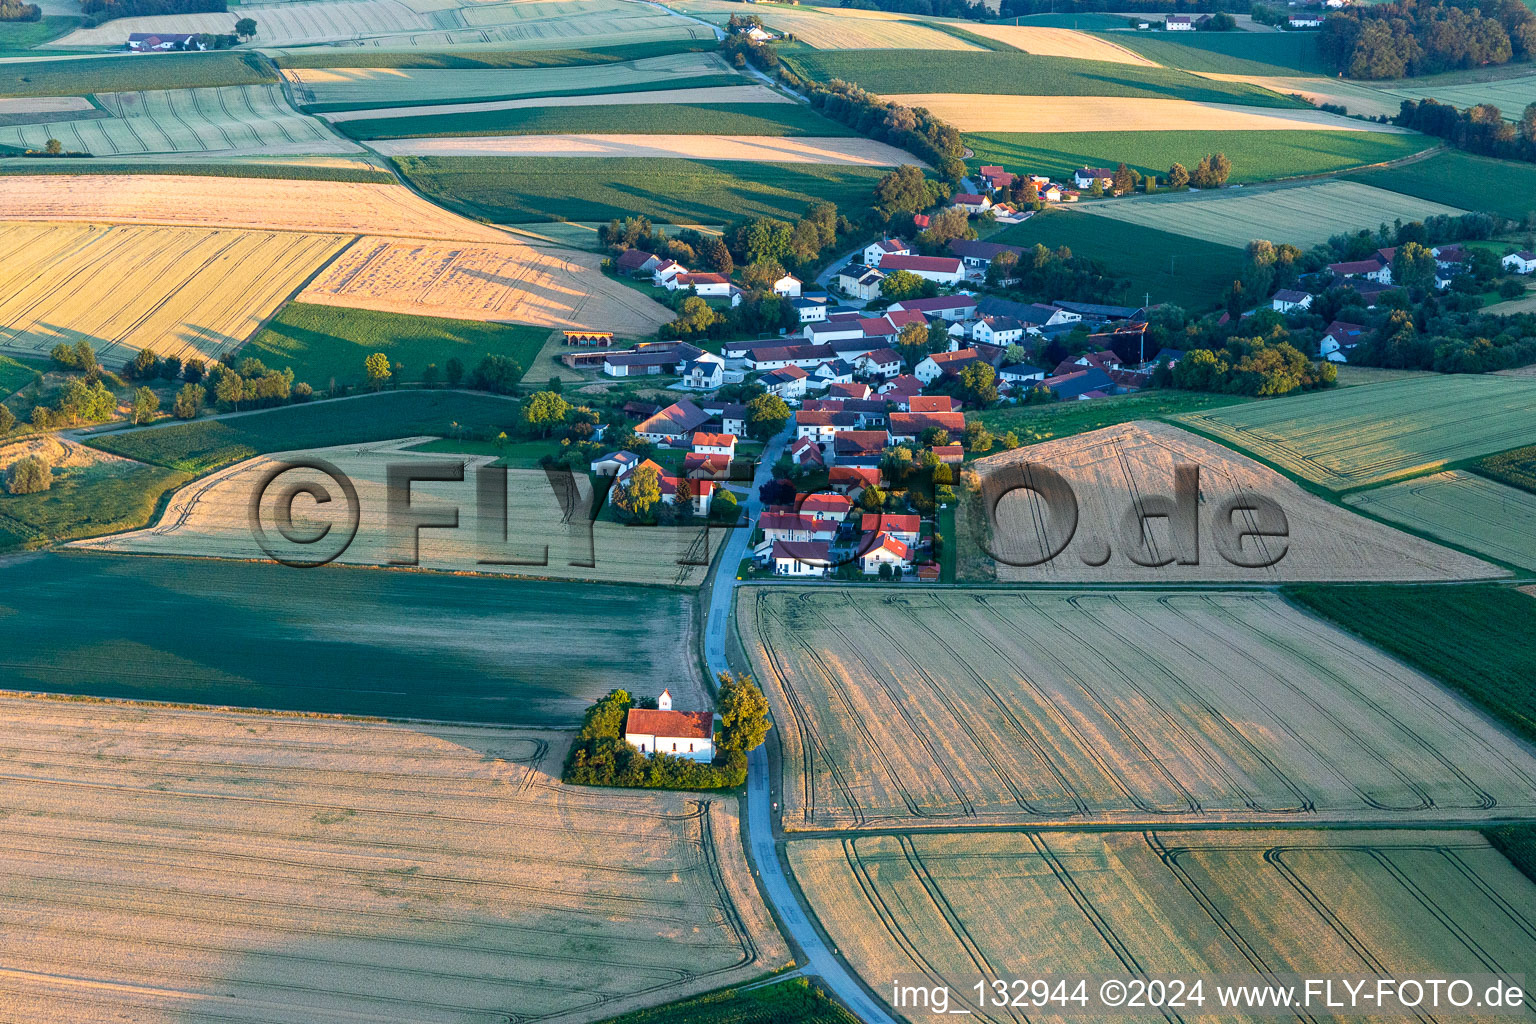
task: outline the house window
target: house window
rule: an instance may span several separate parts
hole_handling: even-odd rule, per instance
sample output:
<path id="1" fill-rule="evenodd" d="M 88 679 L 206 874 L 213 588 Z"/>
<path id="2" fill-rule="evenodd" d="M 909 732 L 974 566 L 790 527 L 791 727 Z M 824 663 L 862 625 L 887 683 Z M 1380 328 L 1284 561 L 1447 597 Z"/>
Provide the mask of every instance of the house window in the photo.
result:
<path id="1" fill-rule="evenodd" d="M 672 752 L 676 753 L 677 749 L 677 745 L 676 742 L 673 742 L 672 747 Z"/>
<path id="2" fill-rule="evenodd" d="M 646 743 L 642 742 L 639 747 L 639 748 L 642 753 L 646 753 Z"/>

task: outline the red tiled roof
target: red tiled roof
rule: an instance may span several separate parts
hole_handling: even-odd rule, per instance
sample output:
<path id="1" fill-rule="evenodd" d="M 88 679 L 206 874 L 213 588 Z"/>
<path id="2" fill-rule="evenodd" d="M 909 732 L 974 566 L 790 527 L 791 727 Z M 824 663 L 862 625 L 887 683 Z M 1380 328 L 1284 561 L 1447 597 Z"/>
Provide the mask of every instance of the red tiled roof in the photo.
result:
<path id="1" fill-rule="evenodd" d="M 911 553 L 909 545 L 887 533 L 882 532 L 875 535 L 871 541 L 867 532 L 864 539 L 861 543 L 859 550 L 866 555 L 882 549 L 889 551 L 902 560 L 909 560 Z"/>
<path id="2" fill-rule="evenodd" d="M 909 405 L 911 413 L 929 413 L 940 412 L 945 413 L 953 411 L 953 399 L 948 395 L 925 396 L 915 395 L 910 398 Z"/>
<path id="3" fill-rule="evenodd" d="M 830 469 L 829 482 L 834 486 L 839 484 L 863 486 L 878 485 L 880 472 L 877 467 L 865 467 L 835 466 Z"/>
<path id="4" fill-rule="evenodd" d="M 730 447 L 734 445 L 737 439 L 735 435 L 726 433 L 708 433 L 700 431 L 693 434 L 693 446 L 698 447 L 702 446 L 717 447 Z"/>
<path id="5" fill-rule="evenodd" d="M 645 735 L 671 739 L 713 739 L 713 712 L 659 711 L 661 710 L 631 708 L 627 713 L 625 730 L 627 735 Z"/>
<path id="6" fill-rule="evenodd" d="M 1356 274 L 1365 274 L 1380 271 L 1385 265 L 1381 260 L 1372 258 L 1367 260 L 1342 262 L 1329 265 L 1327 269 L 1338 275 L 1345 276 Z"/>
<path id="7" fill-rule="evenodd" d="M 883 257 L 879 268 L 884 271 L 901 270 L 952 273 L 959 273 L 963 266 L 958 258 L 948 257 L 904 256 L 893 255 Z"/>
<path id="8" fill-rule="evenodd" d="M 796 542 L 788 541 L 777 541 L 773 544 L 771 556 L 774 559 L 793 559 L 809 563 L 825 563 L 829 561 L 830 546 L 828 542 L 822 541 Z"/>
<path id="9" fill-rule="evenodd" d="M 638 249 L 628 249 L 616 260 L 616 266 L 621 269 L 637 269 L 656 257 L 652 254 Z"/>
<path id="10" fill-rule="evenodd" d="M 901 436 L 917 436 L 930 427 L 943 429 L 953 433 L 964 431 L 964 415 L 958 412 L 936 412 L 928 413 L 915 411 L 906 413 L 898 412 L 891 413 L 889 419 L 890 434 Z"/>
<path id="11" fill-rule="evenodd" d="M 851 506 L 849 499 L 844 495 L 821 493 L 806 494 L 800 502 L 800 509 L 803 514 L 818 512 L 846 512 Z"/>
<path id="12" fill-rule="evenodd" d="M 861 520 L 861 529 L 867 533 L 895 531 L 914 533 L 920 533 L 921 518 L 917 515 L 900 515 L 880 513 L 864 513 Z"/>

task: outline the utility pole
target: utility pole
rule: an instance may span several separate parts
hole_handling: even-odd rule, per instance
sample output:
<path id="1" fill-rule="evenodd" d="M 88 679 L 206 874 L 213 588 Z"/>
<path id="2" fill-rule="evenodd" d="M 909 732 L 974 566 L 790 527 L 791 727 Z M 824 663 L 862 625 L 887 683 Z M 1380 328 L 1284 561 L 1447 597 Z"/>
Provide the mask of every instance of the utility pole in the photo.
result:
<path id="1" fill-rule="evenodd" d="M 1144 366 L 1145 362 L 1145 325 L 1140 335 L 1140 360 L 1139 365 Z M 1150 305 L 1150 292 L 1144 293 L 1144 302 L 1143 313 L 1145 314 Z"/>

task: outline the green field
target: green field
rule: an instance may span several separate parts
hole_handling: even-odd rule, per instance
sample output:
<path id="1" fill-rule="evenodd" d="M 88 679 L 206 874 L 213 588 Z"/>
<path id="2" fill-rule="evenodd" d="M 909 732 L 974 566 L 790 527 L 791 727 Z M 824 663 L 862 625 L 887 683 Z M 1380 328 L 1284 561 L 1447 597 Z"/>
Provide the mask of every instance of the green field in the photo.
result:
<path id="1" fill-rule="evenodd" d="M 67 33 L 80 24 L 80 18 L 68 15 L 44 15 L 40 20 L 33 22 L 0 22 L 0 54 L 8 54 L 14 51 L 24 51 Z"/>
<path id="2" fill-rule="evenodd" d="M 399 157 L 394 161 L 409 181 L 429 197 L 465 215 L 497 222 L 518 223 L 556 219 L 587 221 L 641 214 L 663 223 L 728 223 L 747 216 L 799 217 L 811 203 L 826 199 L 852 218 L 872 201 L 872 190 L 886 169 L 829 165 L 614 158 L 602 160 L 600 176 L 589 159 L 560 157 Z"/>
<path id="3" fill-rule="evenodd" d="M 1025 246 L 1043 244 L 1053 249 L 1065 244 L 1076 255 L 1102 260 L 1114 276 L 1130 280 L 1124 302 L 1138 306 L 1149 293 L 1153 303 L 1172 302 L 1197 311 L 1220 301 L 1224 292 L 1241 273 L 1243 250 L 1137 225 L 1117 223 L 1073 211 L 1045 211 L 1020 224 L 1010 226 L 987 240 Z"/>
<path id="4" fill-rule="evenodd" d="M 830 137 L 853 136 L 852 130 L 815 112 L 803 104 L 757 103 L 651 104 L 535 107 L 420 116 L 341 121 L 335 127 L 353 139 L 380 139 L 444 136 L 583 134 L 685 134 Z"/>
<path id="5" fill-rule="evenodd" d="M 515 421 L 517 403 L 497 396 L 441 391 L 410 390 L 277 408 L 218 420 L 209 419 L 90 437 L 91 445 L 130 458 L 199 475 L 260 453 L 407 437 L 415 435 L 495 434 Z"/>
<path id="6" fill-rule="evenodd" d="M 1130 32 L 1098 33 L 1104 38 L 1166 66 L 1196 72 L 1248 75 L 1288 76 L 1300 73 L 1329 73 L 1318 51 L 1318 33 L 1294 32 L 1250 32 L 1161 34 Z"/>
<path id="7" fill-rule="evenodd" d="M 817 989 L 810 986 L 804 978 L 796 978 L 745 991 L 729 990 L 704 995 L 659 1007 L 632 1012 L 606 1021 L 601 1024 L 791 1024 L 857 1024 L 857 1019 Z"/>
<path id="8" fill-rule="evenodd" d="M 7 356 L 0 355 L 0 399 L 4 399 L 24 387 L 32 381 L 37 372 L 34 368 Z"/>
<path id="9" fill-rule="evenodd" d="M 0 565 L 0 615 L 8 625 L 0 670 L 6 688 L 171 702 L 540 726 L 574 726 L 584 706 L 616 686 L 649 693 L 692 673 L 676 659 L 677 641 L 691 630 L 692 597 L 679 592 L 593 584 L 571 584 L 329 567 L 307 571 L 278 565 L 71 553 Z"/>
<path id="10" fill-rule="evenodd" d="M 1359 635 L 1450 686 L 1493 714 L 1529 740 L 1536 740 L 1536 690 L 1530 683 L 1536 676 L 1536 599 L 1513 588 L 1488 585 L 1468 585 L 1427 587 L 1318 585 L 1286 587 L 1287 598 Z"/>
<path id="11" fill-rule="evenodd" d="M 1536 446 L 1528 446 L 1488 456 L 1479 460 L 1470 467 L 1476 472 L 1516 488 L 1536 493 Z"/>
<path id="12" fill-rule="evenodd" d="M 1177 421 L 1179 415 L 1221 408 L 1251 401 L 1241 396 L 1169 390 L 1155 390 L 1089 401 L 1075 401 L 1033 406 L 1026 405 L 967 414 L 968 421 L 979 421 L 997 436 L 1012 430 L 1024 445 L 1075 435 L 1140 419 Z"/>
<path id="13" fill-rule="evenodd" d="M 551 333 L 547 328 L 420 316 L 292 302 L 285 306 L 240 352 L 238 358 L 254 356 L 273 368 L 293 367 L 296 379 L 307 382 L 317 389 L 328 389 L 333 381 L 349 385 L 365 381 L 364 361 L 371 352 L 381 351 L 403 366 L 402 381 L 416 382 L 427 364 L 435 364 L 441 369 L 449 358 L 457 357 L 468 372 L 486 355 L 506 355 L 527 370 Z"/>
<path id="14" fill-rule="evenodd" d="M 659 88 L 705 88 L 737 86 L 749 83 L 742 76 L 723 72 L 681 77 L 659 81 L 652 79 L 636 82 L 559 87 L 535 85 L 520 91 L 472 93 L 462 96 L 463 102 L 493 102 L 507 100 L 552 97 L 573 97 L 655 91 Z M 329 102 L 299 103 L 305 113 L 322 113 L 427 106 L 459 101 L 460 97 L 443 89 L 423 90 L 413 96 L 404 95 L 399 89 L 387 93 L 380 87 L 375 89 L 378 98 Z"/>
<path id="15" fill-rule="evenodd" d="M 853 82 L 875 93 L 890 94 L 943 92 L 999 95 L 1102 96 L 1161 98 L 1270 107 L 1302 107 L 1306 104 L 1249 84 L 1213 81 L 1173 69 L 1000 51 L 854 50 L 801 51 L 785 58 L 785 63 L 805 77 L 823 81 L 835 78 Z"/>
<path id="16" fill-rule="evenodd" d="M 270 56 L 281 68 L 332 68 L 355 67 L 412 69 L 477 69 L 562 67 L 611 63 L 679 53 L 712 51 L 718 47 L 708 41 L 683 39 L 642 42 L 583 49 L 539 51 L 499 50 L 454 52 L 389 51 L 372 48 L 313 47 L 270 51 Z"/>
<path id="17" fill-rule="evenodd" d="M 1510 487 L 1472 472 L 1452 471 L 1350 494 L 1345 503 L 1380 517 L 1512 565 L 1536 571 L 1536 494 Z"/>
<path id="18" fill-rule="evenodd" d="M 1231 159 L 1233 184 L 1315 174 L 1398 159 L 1435 146 L 1435 141 L 1420 135 L 1321 130 L 1317 131 L 1149 131 L 1089 133 L 968 133 L 965 139 L 975 152 L 974 163 L 1029 168 L 1032 172 L 1062 177 L 1084 166 L 1114 166 L 1123 161 L 1142 172 L 1165 175 L 1174 161 L 1192 169 L 1204 155 L 1221 151 Z"/>
<path id="19" fill-rule="evenodd" d="M 1335 491 L 1373 485 L 1536 441 L 1536 379 L 1485 375 L 1445 375 L 1318 392 L 1181 417 L 1183 423 L 1251 453 L 1281 469 Z"/>
<path id="20" fill-rule="evenodd" d="M 172 89 L 202 86 L 244 85 L 276 81 L 278 76 L 252 52 L 219 51 L 203 53 L 180 53 L 34 61 L 0 65 L 0 96 L 84 95 L 99 92 Z"/>
<path id="21" fill-rule="evenodd" d="M 1536 209 L 1536 166 L 1477 156 L 1451 149 L 1420 161 L 1394 168 L 1358 171 L 1348 175 L 1352 180 L 1424 199 L 1450 203 L 1468 210 L 1492 212 L 1517 219 Z"/>
<path id="22" fill-rule="evenodd" d="M 1483 830 L 1490 843 L 1503 854 L 1526 876 L 1536 882 L 1536 824 L 1511 824 Z"/>
<path id="23" fill-rule="evenodd" d="M 0 552 L 38 546 L 56 541 L 96 536 L 141 527 L 150 521 L 162 495 L 188 481 L 188 474 L 162 467 L 117 463 L 106 463 L 56 474 L 49 491 L 25 495 L 0 495 Z"/>

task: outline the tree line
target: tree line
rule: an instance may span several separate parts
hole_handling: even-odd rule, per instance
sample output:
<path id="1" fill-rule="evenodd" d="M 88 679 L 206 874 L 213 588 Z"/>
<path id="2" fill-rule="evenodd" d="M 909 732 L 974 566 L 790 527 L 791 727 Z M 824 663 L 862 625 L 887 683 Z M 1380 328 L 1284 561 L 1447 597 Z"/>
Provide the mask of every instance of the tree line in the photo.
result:
<path id="1" fill-rule="evenodd" d="M 81 0 L 80 6 L 87 24 L 93 25 L 125 17 L 197 13 L 223 13 L 227 11 L 227 0 Z"/>
<path id="2" fill-rule="evenodd" d="M 1536 53 L 1536 13 L 1517 0 L 1396 0 L 1374 6 L 1356 5 L 1327 15 L 1318 44 L 1325 59 L 1350 78 L 1387 79 L 1528 60 Z"/>
<path id="3" fill-rule="evenodd" d="M 0 22 L 35 22 L 41 19 L 41 9 L 37 4 L 21 3 L 14 0 L 0 0 Z"/>
<path id="4" fill-rule="evenodd" d="M 1457 148 L 1481 155 L 1536 163 L 1536 101 L 1526 105 L 1518 122 L 1510 123 L 1494 104 L 1479 104 L 1459 111 L 1454 106 L 1426 99 L 1421 101 L 1403 100 L 1399 115 L 1393 117 L 1393 123 L 1444 139 Z"/>

